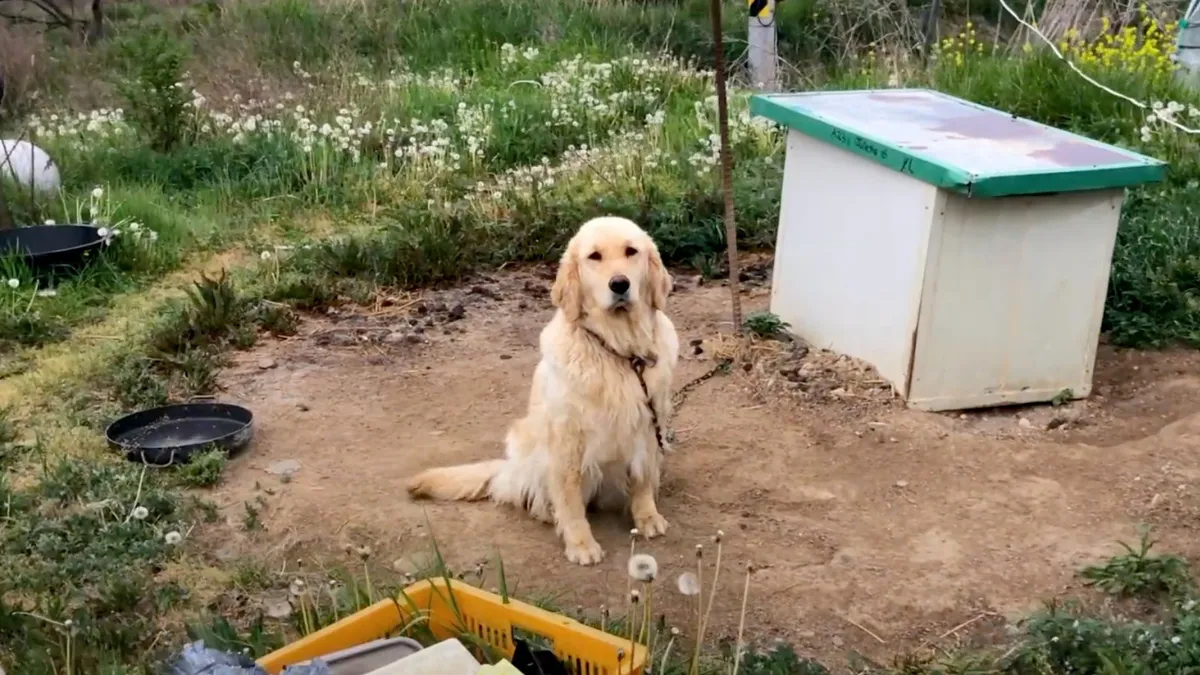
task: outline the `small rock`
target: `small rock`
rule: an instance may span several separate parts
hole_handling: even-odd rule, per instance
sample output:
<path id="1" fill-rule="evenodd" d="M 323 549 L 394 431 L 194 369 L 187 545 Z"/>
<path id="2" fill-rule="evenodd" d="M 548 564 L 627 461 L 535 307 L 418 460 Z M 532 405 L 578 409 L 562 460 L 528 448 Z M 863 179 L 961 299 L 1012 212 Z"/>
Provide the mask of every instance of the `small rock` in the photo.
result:
<path id="1" fill-rule="evenodd" d="M 524 300 L 520 300 L 518 303 L 518 309 L 522 309 L 523 310 L 528 308 L 529 306 L 528 302 Z"/>
<path id="2" fill-rule="evenodd" d="M 305 412 L 310 410 L 310 406 L 305 403 L 302 402 L 297 404 L 297 407 L 300 411 Z"/>
<path id="3" fill-rule="evenodd" d="M 479 285 L 471 287 L 470 292 L 487 298 L 496 300 L 500 299 L 498 294 L 493 290 L 487 287 Z"/>
<path id="4" fill-rule="evenodd" d="M 258 368 L 262 370 L 266 370 L 271 369 L 277 367 L 277 362 L 272 358 L 268 357 L 264 357 L 258 361 Z"/>
<path id="5" fill-rule="evenodd" d="M 803 630 L 797 635 L 802 639 L 812 639 L 816 637 L 816 632 L 809 630 Z"/>
<path id="6" fill-rule="evenodd" d="M 403 342 L 411 345 L 422 344 L 426 342 L 426 338 L 422 335 L 413 333 L 405 336 Z"/>
<path id="7" fill-rule="evenodd" d="M 436 312 L 443 312 L 447 310 L 447 305 L 443 302 L 439 302 L 433 303 L 433 304 L 431 309 Z"/>
<path id="8" fill-rule="evenodd" d="M 406 342 L 408 336 L 406 333 L 399 331 L 394 331 L 389 333 L 383 338 L 383 342 L 387 344 L 402 344 Z"/>
<path id="9" fill-rule="evenodd" d="M 1051 419 L 1047 425 L 1047 430 L 1053 430 L 1063 426 L 1069 421 L 1062 417 L 1056 417 Z"/>
<path id="10" fill-rule="evenodd" d="M 1028 418 L 1022 417 L 1018 419 L 1018 424 L 1021 428 L 1030 429 L 1033 427 L 1032 422 Z"/>
<path id="11" fill-rule="evenodd" d="M 832 644 L 836 647 L 843 647 L 845 643 L 843 639 L 837 635 L 832 638 Z"/>
<path id="12" fill-rule="evenodd" d="M 291 616 L 293 609 L 286 594 L 274 594 L 263 599 L 264 610 L 267 616 L 274 619 L 285 619 Z"/>
<path id="13" fill-rule="evenodd" d="M 452 321 L 462 320 L 465 316 L 465 308 L 461 303 L 457 303 L 448 311 L 448 319 Z"/>
<path id="14" fill-rule="evenodd" d="M 413 327 L 413 333 L 418 334 L 423 334 L 425 331 L 425 326 L 418 324 Z"/>
<path id="15" fill-rule="evenodd" d="M 905 480 L 900 480 L 896 481 L 895 486 L 902 489 L 908 487 L 909 483 Z"/>
<path id="16" fill-rule="evenodd" d="M 424 316 L 424 315 L 428 314 L 429 310 L 428 306 L 423 302 L 421 302 L 416 305 L 415 309 L 418 315 Z"/>
<path id="17" fill-rule="evenodd" d="M 508 354 L 502 354 L 499 356 L 500 360 L 509 360 L 513 358 L 512 355 Z"/>
<path id="18" fill-rule="evenodd" d="M 290 459 L 286 459 L 271 464 L 267 467 L 266 472 L 278 476 L 290 476 L 299 471 L 302 465 L 298 460 Z"/>

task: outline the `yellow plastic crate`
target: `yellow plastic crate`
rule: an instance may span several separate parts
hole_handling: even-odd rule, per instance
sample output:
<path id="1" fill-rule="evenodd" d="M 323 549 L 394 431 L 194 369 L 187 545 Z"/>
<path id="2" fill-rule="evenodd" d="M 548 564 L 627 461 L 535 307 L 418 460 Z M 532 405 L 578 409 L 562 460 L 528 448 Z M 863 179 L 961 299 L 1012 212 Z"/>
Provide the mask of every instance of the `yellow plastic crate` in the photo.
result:
<path id="1" fill-rule="evenodd" d="M 629 641 L 589 627 L 574 620 L 515 600 L 505 604 L 501 597 L 460 582 L 435 579 L 417 583 L 407 588 L 398 599 L 379 602 L 259 659 L 258 665 L 274 675 L 287 666 L 395 634 L 422 616 L 428 617 L 427 627 L 436 639 L 441 640 L 471 635 L 494 648 L 499 654 L 511 659 L 516 648 L 512 640 L 515 628 L 519 636 L 537 636 L 550 643 L 555 654 L 574 675 L 641 675 L 647 656 L 644 645 L 635 645 L 631 659 Z"/>

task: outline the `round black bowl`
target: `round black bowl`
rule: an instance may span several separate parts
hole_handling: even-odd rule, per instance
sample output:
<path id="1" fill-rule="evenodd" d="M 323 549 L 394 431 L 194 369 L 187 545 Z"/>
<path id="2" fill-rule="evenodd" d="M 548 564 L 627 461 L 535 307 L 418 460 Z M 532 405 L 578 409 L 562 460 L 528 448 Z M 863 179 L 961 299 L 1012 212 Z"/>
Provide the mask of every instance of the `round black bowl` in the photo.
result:
<path id="1" fill-rule="evenodd" d="M 210 402 L 169 405 L 132 413 L 113 422 L 106 430 L 106 437 L 110 446 L 123 452 L 130 461 L 155 465 L 183 464 L 188 462 L 195 452 L 216 447 L 232 455 L 246 446 L 253 437 L 253 415 L 250 410 L 236 405 Z"/>
<path id="2" fill-rule="evenodd" d="M 15 252 L 23 256 L 32 269 L 43 271 L 59 268 L 77 269 L 85 264 L 90 256 L 104 246 L 104 240 L 96 228 L 89 225 L 41 225 L 0 230 L 0 255 Z"/>

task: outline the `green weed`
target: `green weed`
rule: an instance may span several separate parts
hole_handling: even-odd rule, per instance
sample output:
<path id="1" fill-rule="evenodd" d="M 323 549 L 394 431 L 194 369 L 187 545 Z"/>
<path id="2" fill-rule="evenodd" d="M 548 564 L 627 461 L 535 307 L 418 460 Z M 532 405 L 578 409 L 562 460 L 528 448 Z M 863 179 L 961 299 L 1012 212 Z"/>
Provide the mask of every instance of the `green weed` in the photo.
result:
<path id="1" fill-rule="evenodd" d="M 1150 555 L 1155 542 L 1148 529 L 1141 534 L 1138 548 L 1134 549 L 1123 542 L 1119 542 L 1127 553 L 1112 558 L 1103 565 L 1086 567 L 1079 573 L 1087 582 L 1113 595 L 1154 598 L 1159 596 L 1180 597 L 1193 590 L 1195 585 L 1186 560 L 1176 555 Z"/>
<path id="2" fill-rule="evenodd" d="M 193 487 L 211 487 L 217 484 L 228 460 L 227 453 L 219 448 L 193 454 L 187 463 L 177 467 L 177 479 L 185 485 Z"/>
<path id="3" fill-rule="evenodd" d="M 782 339 L 791 325 L 769 312 L 756 312 L 745 317 L 743 321 L 743 330 L 763 339 Z"/>

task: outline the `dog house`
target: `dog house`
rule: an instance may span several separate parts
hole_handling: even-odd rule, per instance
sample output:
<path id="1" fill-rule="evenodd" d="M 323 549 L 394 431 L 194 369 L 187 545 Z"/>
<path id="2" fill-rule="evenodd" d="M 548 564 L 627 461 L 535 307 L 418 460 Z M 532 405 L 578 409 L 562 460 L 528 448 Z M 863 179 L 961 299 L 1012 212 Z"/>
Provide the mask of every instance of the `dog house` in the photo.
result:
<path id="1" fill-rule="evenodd" d="M 894 90 L 758 95 L 752 99 L 751 110 L 788 128 L 786 159 L 770 307 L 806 342 L 870 362 L 915 409 L 945 410 L 1048 401 L 1062 395 L 1082 397 L 1089 395 L 1113 249 L 1126 186 L 1162 180 L 1166 168 L 1162 162 L 930 90 Z"/>

